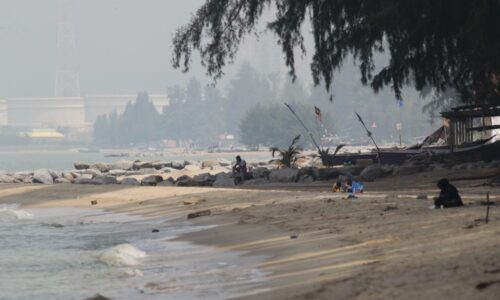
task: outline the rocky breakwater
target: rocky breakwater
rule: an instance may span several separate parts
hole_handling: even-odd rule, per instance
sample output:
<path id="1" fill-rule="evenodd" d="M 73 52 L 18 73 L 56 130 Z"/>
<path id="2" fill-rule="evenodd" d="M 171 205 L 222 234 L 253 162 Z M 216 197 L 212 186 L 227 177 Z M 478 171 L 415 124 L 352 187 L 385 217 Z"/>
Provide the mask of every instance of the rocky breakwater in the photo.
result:
<path id="1" fill-rule="evenodd" d="M 27 172 L 0 172 L 0 183 L 9 184 L 76 184 L 99 185 L 155 186 L 205 187 L 232 187 L 236 184 L 231 172 L 231 162 L 222 160 L 202 161 L 122 161 L 112 163 L 89 163 L 75 162 L 73 170 L 59 171 L 48 169 L 43 169 Z M 339 180 L 344 181 L 349 177 L 363 181 L 372 181 L 389 176 L 409 175 L 425 171 L 448 169 L 496 168 L 500 167 L 500 162 L 479 163 L 456 165 L 451 167 L 437 164 L 429 165 L 421 165 L 409 164 L 401 166 L 386 166 L 377 164 L 366 166 L 350 166 L 331 168 L 318 167 L 315 162 L 308 164 L 304 163 L 298 168 L 280 168 L 268 162 L 248 162 L 249 170 L 248 175 L 242 186 L 291 183 L 307 183 L 319 181 L 326 181 L 333 182 Z"/>

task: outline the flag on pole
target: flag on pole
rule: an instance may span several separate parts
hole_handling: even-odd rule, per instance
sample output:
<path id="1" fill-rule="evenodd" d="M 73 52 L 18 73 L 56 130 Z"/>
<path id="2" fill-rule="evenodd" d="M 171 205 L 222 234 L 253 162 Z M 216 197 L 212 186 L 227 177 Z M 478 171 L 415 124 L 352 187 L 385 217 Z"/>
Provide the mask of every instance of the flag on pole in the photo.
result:
<path id="1" fill-rule="evenodd" d="M 399 107 L 403 107 L 404 105 L 403 99 L 399 97 L 398 98 L 397 96 L 396 101 Z"/>
<path id="2" fill-rule="evenodd" d="M 322 122 L 322 116 L 321 111 L 318 107 L 314 106 L 315 112 L 316 117 L 317 121 Z"/>

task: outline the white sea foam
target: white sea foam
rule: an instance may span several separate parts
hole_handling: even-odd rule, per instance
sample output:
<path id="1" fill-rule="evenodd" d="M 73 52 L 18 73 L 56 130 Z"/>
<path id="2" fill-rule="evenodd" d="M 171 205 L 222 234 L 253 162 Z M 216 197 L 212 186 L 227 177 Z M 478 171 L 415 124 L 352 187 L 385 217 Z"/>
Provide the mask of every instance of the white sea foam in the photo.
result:
<path id="1" fill-rule="evenodd" d="M 0 206 L 0 221 L 24 220 L 29 220 L 33 219 L 33 214 L 26 212 L 27 211 L 17 209 L 17 206 L 13 205 L 9 205 L 11 206 Z"/>
<path id="2" fill-rule="evenodd" d="M 102 252 L 99 257 L 100 260 L 110 266 L 122 267 L 127 266 L 134 266 L 138 264 L 137 259 L 146 257 L 147 256 L 145 252 L 140 250 L 129 244 L 120 244 L 120 245 L 113 247 Z"/>

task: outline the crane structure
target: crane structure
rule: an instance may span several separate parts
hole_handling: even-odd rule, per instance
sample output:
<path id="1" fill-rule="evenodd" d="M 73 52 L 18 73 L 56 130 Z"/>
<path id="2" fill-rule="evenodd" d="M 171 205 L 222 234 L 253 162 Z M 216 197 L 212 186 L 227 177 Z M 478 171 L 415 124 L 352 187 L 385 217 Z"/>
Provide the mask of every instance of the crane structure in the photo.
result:
<path id="1" fill-rule="evenodd" d="M 55 97 L 80 97 L 80 82 L 76 33 L 74 21 L 75 11 L 75 5 L 74 0 L 58 0 L 58 15 L 57 38 L 57 66 L 55 82 Z"/>

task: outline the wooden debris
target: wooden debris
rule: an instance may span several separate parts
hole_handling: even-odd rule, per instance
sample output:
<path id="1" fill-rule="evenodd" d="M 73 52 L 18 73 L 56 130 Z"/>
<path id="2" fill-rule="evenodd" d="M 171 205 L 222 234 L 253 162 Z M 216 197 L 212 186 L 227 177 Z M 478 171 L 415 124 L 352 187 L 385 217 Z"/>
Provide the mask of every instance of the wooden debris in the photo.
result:
<path id="1" fill-rule="evenodd" d="M 205 216 L 210 216 L 211 214 L 211 210 L 206 210 L 197 212 L 189 214 L 188 213 L 187 219 L 192 219 Z"/>

